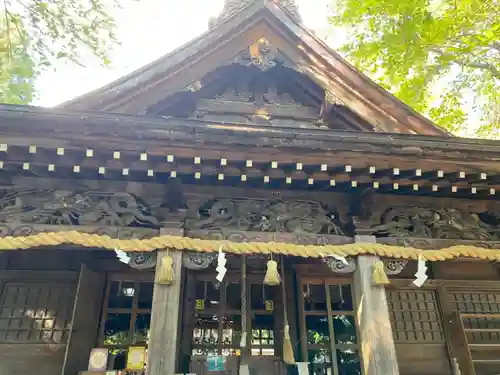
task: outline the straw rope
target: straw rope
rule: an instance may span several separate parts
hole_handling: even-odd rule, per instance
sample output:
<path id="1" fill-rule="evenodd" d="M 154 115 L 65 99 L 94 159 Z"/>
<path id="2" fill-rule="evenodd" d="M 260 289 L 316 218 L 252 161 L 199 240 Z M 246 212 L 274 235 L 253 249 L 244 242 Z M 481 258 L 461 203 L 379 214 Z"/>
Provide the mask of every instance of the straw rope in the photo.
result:
<path id="1" fill-rule="evenodd" d="M 25 236 L 13 237 L 9 236 L 0 238 L 0 250 L 16 250 L 65 245 L 74 245 L 91 248 L 101 248 L 111 250 L 118 249 L 128 252 L 145 252 L 164 249 L 197 251 L 202 252 L 217 252 L 221 245 L 225 252 L 235 254 L 277 254 L 315 258 L 335 255 L 343 257 L 370 254 L 386 257 L 408 259 L 418 259 L 420 255 L 424 261 L 442 261 L 462 257 L 490 260 L 500 260 L 500 249 L 488 249 L 466 245 L 459 245 L 441 249 L 429 250 L 380 244 L 366 244 L 360 243 L 340 245 L 300 245 L 274 242 L 262 243 L 255 242 L 239 243 L 222 240 L 209 240 L 167 235 L 145 239 L 122 239 L 112 238 L 106 235 L 91 234 L 74 231 L 51 232 Z"/>

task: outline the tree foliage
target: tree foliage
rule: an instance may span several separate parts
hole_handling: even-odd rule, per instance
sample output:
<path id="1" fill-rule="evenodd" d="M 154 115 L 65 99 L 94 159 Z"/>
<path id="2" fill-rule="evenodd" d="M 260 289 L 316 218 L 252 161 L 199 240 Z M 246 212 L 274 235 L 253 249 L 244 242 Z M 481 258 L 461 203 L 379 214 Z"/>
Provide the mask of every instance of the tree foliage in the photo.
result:
<path id="1" fill-rule="evenodd" d="M 333 15 L 330 20 L 333 25 L 346 29 L 347 40 L 342 49 L 349 60 L 408 105 L 433 119 L 436 123 L 453 132 L 463 134 L 465 125 L 471 126 L 477 134 L 500 137 L 500 0 L 336 0 L 332 2 Z"/>
<path id="2" fill-rule="evenodd" d="M 29 103 L 32 99 L 32 78 L 34 75 L 34 66 L 33 62 L 25 52 L 25 45 L 23 41 L 27 39 L 26 35 L 19 36 L 12 23 L 7 23 L 5 18 L 0 19 L 0 103 Z"/>
<path id="3" fill-rule="evenodd" d="M 65 60 L 79 64 L 88 56 L 97 56 L 105 66 L 109 61 L 108 54 L 111 48 L 117 41 L 115 33 L 115 26 L 112 15 L 114 9 L 119 8 L 118 0 L 3 0 L 3 7 L 0 2 L 0 102 L 26 104 L 32 101 L 35 79 L 38 74 L 58 61 Z"/>

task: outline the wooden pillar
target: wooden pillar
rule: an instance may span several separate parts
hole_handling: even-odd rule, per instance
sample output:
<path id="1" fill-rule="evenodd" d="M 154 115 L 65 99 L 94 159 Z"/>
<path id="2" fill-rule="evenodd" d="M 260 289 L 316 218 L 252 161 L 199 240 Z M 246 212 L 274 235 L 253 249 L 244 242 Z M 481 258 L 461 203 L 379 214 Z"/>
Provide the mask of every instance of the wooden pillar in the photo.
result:
<path id="1" fill-rule="evenodd" d="M 162 285 L 155 283 L 153 297 L 152 313 L 150 331 L 150 337 L 148 345 L 148 354 L 147 375 L 172 375 L 176 373 L 176 362 L 178 354 L 178 333 L 181 305 L 180 295 L 181 294 L 182 252 L 176 251 L 159 251 L 157 257 L 156 273 L 158 273 L 161 263 L 162 258 L 167 255 L 173 257 L 173 266 L 175 282 L 171 285 Z"/>
<path id="2" fill-rule="evenodd" d="M 372 286 L 372 272 L 374 263 L 379 259 L 376 256 L 365 255 L 357 257 L 357 268 L 354 275 L 354 287 L 357 306 L 356 312 L 359 329 L 362 366 L 364 375 L 398 375 L 399 371 L 386 296 L 384 286 Z M 375 236 L 355 236 L 355 242 L 360 243 L 376 243 Z"/>

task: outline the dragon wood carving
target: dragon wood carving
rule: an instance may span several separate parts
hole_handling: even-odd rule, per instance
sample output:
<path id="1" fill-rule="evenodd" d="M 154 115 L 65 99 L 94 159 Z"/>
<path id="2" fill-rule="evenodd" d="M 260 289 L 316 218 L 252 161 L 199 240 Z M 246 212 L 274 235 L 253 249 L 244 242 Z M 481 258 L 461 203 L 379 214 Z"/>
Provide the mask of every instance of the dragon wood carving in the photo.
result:
<path id="1" fill-rule="evenodd" d="M 452 208 L 436 209 L 417 207 L 398 207 L 390 209 L 383 214 L 381 223 L 372 227 L 372 233 L 377 236 L 382 237 L 400 237 L 404 236 L 413 237 L 443 239 L 480 240 L 485 241 L 500 240 L 500 226 L 483 221 L 480 214 L 466 212 Z"/>
<path id="2" fill-rule="evenodd" d="M 203 204 L 193 213 L 186 218 L 186 228 L 194 230 L 203 229 L 207 230 L 214 229 L 233 228 L 244 231 L 281 232 L 296 233 L 306 233 L 342 235 L 344 234 L 336 214 L 325 210 L 318 202 L 295 200 L 276 200 L 233 198 L 212 200 Z"/>
<path id="3" fill-rule="evenodd" d="M 8 223 L 12 222 L 38 224 L 65 225 L 94 225 L 157 228 L 161 225 L 158 220 L 152 215 L 150 207 L 134 196 L 127 193 L 85 192 L 80 193 L 63 190 L 37 189 L 12 190 L 8 189 L 0 193 L 0 222 Z"/>

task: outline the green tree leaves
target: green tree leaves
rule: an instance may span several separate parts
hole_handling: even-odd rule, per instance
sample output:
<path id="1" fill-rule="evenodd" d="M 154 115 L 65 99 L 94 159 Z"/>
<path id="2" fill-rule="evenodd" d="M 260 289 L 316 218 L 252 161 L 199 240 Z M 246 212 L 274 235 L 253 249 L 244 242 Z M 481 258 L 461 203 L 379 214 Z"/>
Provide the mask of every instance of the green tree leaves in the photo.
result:
<path id="1" fill-rule="evenodd" d="M 23 32 L 23 28 L 16 30 L 16 26 L 23 22 L 17 18 L 14 24 L 9 18 L 0 18 L 0 102 L 19 104 L 28 104 L 32 99 L 32 91 L 33 79 L 35 74 L 33 61 L 26 53 L 27 47 L 26 43 L 27 37 Z"/>
<path id="2" fill-rule="evenodd" d="M 119 0 L 67 0 L 61 1 L 39 0 L 3 0 L 3 7 L 0 2 L 0 102 L 27 104 L 32 100 L 34 87 L 34 80 L 39 73 L 50 66 L 57 60 L 65 60 L 80 64 L 83 58 L 90 55 L 97 56 L 105 66 L 110 63 L 108 54 L 111 48 L 117 41 L 115 33 L 115 25 L 112 17 L 113 11 L 119 7 Z"/>
<path id="3" fill-rule="evenodd" d="M 441 126 L 456 133 L 464 134 L 466 123 L 477 134 L 484 136 L 497 136 L 500 129 L 500 1 L 496 0 L 336 0 L 332 3 L 333 13 L 331 23 L 339 27 L 347 28 L 348 39 L 342 49 L 348 59 L 407 104 L 430 117 Z"/>

